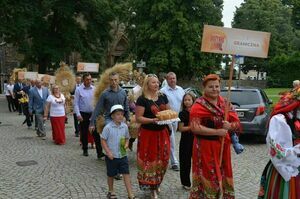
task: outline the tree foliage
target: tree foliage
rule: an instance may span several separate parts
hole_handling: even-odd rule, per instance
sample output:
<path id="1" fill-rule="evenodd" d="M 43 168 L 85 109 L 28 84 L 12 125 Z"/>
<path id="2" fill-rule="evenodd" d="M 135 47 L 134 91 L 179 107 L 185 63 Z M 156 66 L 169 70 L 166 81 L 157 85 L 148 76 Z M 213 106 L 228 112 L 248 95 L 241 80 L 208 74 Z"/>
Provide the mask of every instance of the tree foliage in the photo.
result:
<path id="1" fill-rule="evenodd" d="M 0 4 L 0 33 L 6 42 L 14 45 L 18 47 L 20 52 L 26 56 L 23 64 L 32 63 L 37 63 L 39 66 L 39 72 L 44 73 L 51 62 L 58 62 L 65 59 L 71 52 L 79 52 L 84 60 L 98 62 L 102 60 L 106 50 L 109 39 L 110 23 L 114 18 L 109 0 L 79 0 L 75 1 L 71 0 L 46 0 L 42 1 L 32 0 L 20 0 L 14 1 L 6 0 L 2 0 Z"/>
<path id="2" fill-rule="evenodd" d="M 268 84 L 269 82 L 269 86 L 274 87 L 291 87 L 293 80 L 299 79 L 300 75 L 299 65 L 300 61 L 300 52 L 295 52 L 295 53 L 289 56 L 284 54 L 279 56 L 277 56 L 271 61 L 270 66 L 270 72 L 272 75 L 269 79 Z"/>
<path id="3" fill-rule="evenodd" d="M 285 5 L 289 6 L 292 10 L 292 18 L 293 26 L 297 29 L 299 30 L 300 28 L 300 0 L 282 0 L 282 3 Z"/>
<path id="4" fill-rule="evenodd" d="M 137 42 L 131 47 L 136 47 L 138 60 L 142 59 L 146 61 L 148 69 L 153 72 L 170 71 L 174 71 L 180 76 L 190 77 L 205 74 L 214 71 L 219 67 L 221 56 L 213 54 L 201 53 L 200 50 L 202 33 L 204 24 L 218 25 L 222 25 L 221 19 L 221 15 L 223 0 L 184 0 L 180 1 L 168 0 L 156 0 L 152 1 L 142 0 L 132 0 L 130 4 L 131 10 L 136 12 L 136 16 L 129 21 L 137 27 L 129 32 L 130 40 Z"/>
<path id="5" fill-rule="evenodd" d="M 243 67 L 244 73 L 252 69 L 259 71 L 271 72 L 270 67 L 270 60 L 276 56 L 283 54 L 291 55 L 296 51 L 300 49 L 299 40 L 296 33 L 292 23 L 292 10 L 290 6 L 284 6 L 280 0 L 245 0 L 245 2 L 241 4 L 241 7 L 237 9 L 235 14 L 233 23 L 233 27 L 238 28 L 261 31 L 271 32 L 271 38 L 269 50 L 269 59 L 250 58 L 246 58 Z"/>

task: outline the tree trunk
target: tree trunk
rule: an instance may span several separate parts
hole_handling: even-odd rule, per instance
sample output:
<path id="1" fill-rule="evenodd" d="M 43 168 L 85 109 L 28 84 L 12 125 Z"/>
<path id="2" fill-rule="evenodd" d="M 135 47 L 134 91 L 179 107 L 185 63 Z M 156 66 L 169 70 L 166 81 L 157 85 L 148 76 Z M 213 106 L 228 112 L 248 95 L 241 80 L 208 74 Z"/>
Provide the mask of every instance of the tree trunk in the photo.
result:
<path id="1" fill-rule="evenodd" d="M 47 68 L 50 64 L 50 62 L 47 58 L 43 57 L 44 58 L 39 58 L 38 63 L 38 73 L 41 74 L 45 74 L 47 72 Z"/>

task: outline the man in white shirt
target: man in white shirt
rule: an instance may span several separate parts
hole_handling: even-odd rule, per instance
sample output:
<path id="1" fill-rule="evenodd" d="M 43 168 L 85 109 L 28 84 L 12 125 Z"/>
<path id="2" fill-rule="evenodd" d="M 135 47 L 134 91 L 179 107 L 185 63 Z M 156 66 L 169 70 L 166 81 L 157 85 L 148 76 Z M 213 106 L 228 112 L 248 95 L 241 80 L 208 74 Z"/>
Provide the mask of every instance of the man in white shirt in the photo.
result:
<path id="1" fill-rule="evenodd" d="M 12 112 L 16 111 L 16 109 L 14 103 L 14 95 L 13 91 L 14 87 L 12 80 L 10 80 L 6 87 L 6 89 L 5 94 L 7 99 L 9 111 L 11 112 L 14 111 Z"/>
<path id="2" fill-rule="evenodd" d="M 166 77 L 167 85 L 162 88 L 161 91 L 163 93 L 167 96 L 171 109 L 177 112 L 178 113 L 180 112 L 181 104 L 183 97 L 185 93 L 182 87 L 175 85 L 177 84 L 177 80 L 176 75 L 174 72 L 169 72 Z M 178 122 L 174 122 L 170 125 L 172 133 L 170 137 L 171 145 L 171 152 L 170 156 L 171 160 L 171 168 L 175 171 L 179 171 L 179 163 L 176 157 L 175 152 L 175 134 L 177 130 L 178 124 Z"/>
<path id="3" fill-rule="evenodd" d="M 74 112 L 75 112 L 77 116 L 77 120 L 79 121 L 80 137 L 82 144 L 83 155 L 88 157 L 88 137 L 90 121 L 91 116 L 94 109 L 93 102 L 92 98 L 93 99 L 95 87 L 91 85 L 92 79 L 91 75 L 87 73 L 86 72 L 83 76 L 83 84 L 77 88 L 75 92 L 74 105 Z"/>

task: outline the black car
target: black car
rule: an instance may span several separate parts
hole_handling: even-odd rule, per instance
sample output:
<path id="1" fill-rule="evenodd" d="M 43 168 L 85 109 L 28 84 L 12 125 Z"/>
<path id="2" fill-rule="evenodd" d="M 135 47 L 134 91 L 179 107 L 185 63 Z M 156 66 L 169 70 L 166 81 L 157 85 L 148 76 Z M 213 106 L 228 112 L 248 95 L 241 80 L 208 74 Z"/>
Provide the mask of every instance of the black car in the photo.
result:
<path id="1" fill-rule="evenodd" d="M 268 99 L 267 95 L 265 93 L 262 89 L 256 88 L 233 88 L 231 91 L 231 102 L 235 108 L 237 112 L 242 126 L 242 130 L 244 134 L 251 134 L 258 135 L 258 139 L 263 142 L 267 133 L 267 124 L 270 116 L 271 108 L 272 101 Z M 227 89 L 221 89 L 221 95 L 226 98 L 227 96 Z"/>

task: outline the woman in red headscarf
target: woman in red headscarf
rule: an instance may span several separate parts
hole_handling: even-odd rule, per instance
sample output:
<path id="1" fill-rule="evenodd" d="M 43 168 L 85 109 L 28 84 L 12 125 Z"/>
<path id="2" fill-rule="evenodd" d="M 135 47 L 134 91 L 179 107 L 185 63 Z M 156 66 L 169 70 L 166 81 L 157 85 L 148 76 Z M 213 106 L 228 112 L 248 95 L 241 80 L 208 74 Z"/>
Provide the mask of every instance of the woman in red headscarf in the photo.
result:
<path id="1" fill-rule="evenodd" d="M 300 173 L 299 175 L 300 167 L 300 89 L 285 94 L 275 106 L 270 120 L 267 138 L 266 140 L 271 160 L 269 161 L 264 170 L 261 178 L 260 189 L 258 197 L 260 199 L 300 199 Z"/>
<path id="2" fill-rule="evenodd" d="M 217 199 L 221 194 L 225 198 L 229 199 L 234 198 L 233 176 L 231 162 L 231 152 L 230 148 L 231 142 L 229 132 L 238 132 L 240 127 L 239 119 L 235 111 L 231 107 L 229 111 L 228 121 L 224 121 L 226 102 L 220 95 L 220 77 L 214 74 L 210 74 L 203 80 L 204 96 L 197 99 L 190 112 L 191 129 L 195 136 L 193 147 L 193 162 L 192 169 L 193 183 L 190 195 L 190 199 Z M 222 159 L 220 161 L 220 153 L 223 152 Z M 222 150 L 222 139 L 224 139 L 224 144 Z"/>

